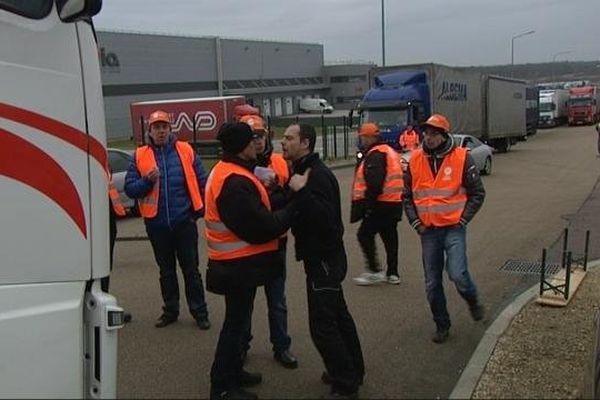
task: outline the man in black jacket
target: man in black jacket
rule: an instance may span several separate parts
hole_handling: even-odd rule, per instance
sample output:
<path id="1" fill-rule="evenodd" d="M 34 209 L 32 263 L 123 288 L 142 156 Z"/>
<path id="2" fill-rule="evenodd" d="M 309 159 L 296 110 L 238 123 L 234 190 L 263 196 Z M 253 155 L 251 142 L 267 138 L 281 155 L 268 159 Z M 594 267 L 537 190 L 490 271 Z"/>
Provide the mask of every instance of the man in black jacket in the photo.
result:
<path id="1" fill-rule="evenodd" d="M 366 260 L 366 272 L 353 279 L 357 285 L 366 286 L 384 282 L 395 284 L 400 284 L 398 268 L 398 253 L 399 243 L 397 225 L 402 216 L 402 166 L 400 155 L 389 146 L 381 141 L 379 128 L 374 123 L 364 123 L 359 130 L 359 134 L 364 156 L 356 168 L 352 194 L 351 223 L 362 221 L 357 234 L 358 241 Z M 387 270 L 385 275 L 381 270 L 377 256 L 375 238 L 378 233 L 381 237 L 386 251 Z"/>
<path id="2" fill-rule="evenodd" d="M 347 272 L 347 261 L 343 241 L 344 230 L 342 221 L 339 186 L 335 177 L 314 152 L 316 134 L 313 126 L 293 124 L 286 129 L 282 142 L 284 158 L 293 162 L 292 169 L 295 174 L 309 175 L 306 187 L 298 194 L 304 197 L 298 204 L 298 213 L 294 216 L 291 228 L 295 238 L 296 260 L 303 260 L 306 276 L 308 303 L 309 329 L 314 343 L 323 359 L 326 370 L 321 377 L 323 381 L 331 385 L 331 396 L 339 398 L 356 396 L 359 386 L 363 382 L 364 368 L 361 346 L 354 321 L 347 308 L 341 284 Z"/>
<path id="3" fill-rule="evenodd" d="M 257 399 L 256 395 L 242 388 L 262 382 L 262 375 L 250 373 L 243 370 L 242 352 L 250 322 L 252 305 L 257 286 L 261 286 L 280 276 L 282 272 L 278 239 L 289 227 L 294 212 L 295 202 L 291 202 L 282 209 L 273 212 L 266 189 L 253 173 L 256 162 L 256 150 L 251 129 L 246 123 L 225 124 L 220 130 L 218 136 L 224 152 L 224 158 L 212 169 L 207 183 L 206 196 L 205 233 L 207 241 L 208 253 L 207 289 L 212 292 L 225 295 L 226 312 L 211 371 L 210 399 Z M 295 176 L 290 181 L 291 190 L 299 191 L 306 183 L 306 177 Z M 298 201 L 302 201 L 302 195 L 298 194 Z"/>
<path id="4" fill-rule="evenodd" d="M 466 226 L 482 206 L 485 196 L 485 191 L 475 163 L 466 149 L 457 147 L 449 134 L 450 128 L 449 120 L 439 114 L 434 114 L 426 121 L 423 147 L 414 151 L 404 178 L 404 203 L 407 217 L 410 224 L 420 235 L 427 296 L 437 329 L 432 339 L 436 343 L 442 343 L 448 340 L 450 323 L 443 286 L 442 274 L 445 268 L 459 293 L 468 303 L 472 318 L 477 321 L 484 317 L 484 308 L 480 302 L 477 289 L 469 274 L 467 263 L 466 244 Z"/>

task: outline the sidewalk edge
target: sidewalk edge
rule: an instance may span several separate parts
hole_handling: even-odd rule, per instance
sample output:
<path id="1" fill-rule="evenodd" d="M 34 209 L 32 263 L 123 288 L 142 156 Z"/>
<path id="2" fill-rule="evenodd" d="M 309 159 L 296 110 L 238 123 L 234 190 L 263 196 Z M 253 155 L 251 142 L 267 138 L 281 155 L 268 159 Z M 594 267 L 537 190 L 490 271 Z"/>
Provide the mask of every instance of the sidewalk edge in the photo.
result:
<path id="1" fill-rule="evenodd" d="M 449 399 L 470 399 L 480 378 L 483 373 L 500 336 L 502 336 L 514 318 L 521 310 L 539 291 L 539 283 L 534 285 L 518 296 L 507 306 L 487 329 L 462 373 L 453 390 L 449 396 Z M 594 268 L 600 266 L 600 259 L 588 262 L 588 268 Z"/>

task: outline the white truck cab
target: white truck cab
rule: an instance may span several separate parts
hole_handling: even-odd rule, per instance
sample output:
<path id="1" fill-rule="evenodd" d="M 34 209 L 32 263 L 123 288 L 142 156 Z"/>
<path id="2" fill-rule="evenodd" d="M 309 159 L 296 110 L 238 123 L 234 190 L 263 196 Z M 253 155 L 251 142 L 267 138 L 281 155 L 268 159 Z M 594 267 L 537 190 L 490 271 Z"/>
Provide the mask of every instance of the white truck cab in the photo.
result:
<path id="1" fill-rule="evenodd" d="M 116 394 L 117 332 L 122 325 L 122 311 L 113 296 L 100 291 L 100 278 L 109 275 L 107 164 L 105 123 L 97 48 L 91 18 L 101 9 L 101 0 L 0 0 L 0 163 L 0 189 L 3 207 L 0 214 L 0 398 L 114 398 Z"/>

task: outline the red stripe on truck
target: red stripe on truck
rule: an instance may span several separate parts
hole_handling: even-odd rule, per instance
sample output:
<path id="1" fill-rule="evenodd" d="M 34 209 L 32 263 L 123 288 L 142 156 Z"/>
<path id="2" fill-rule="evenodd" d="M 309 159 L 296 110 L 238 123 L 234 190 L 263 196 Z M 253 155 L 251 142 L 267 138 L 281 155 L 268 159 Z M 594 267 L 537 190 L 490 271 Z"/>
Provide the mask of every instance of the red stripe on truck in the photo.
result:
<path id="1" fill-rule="evenodd" d="M 86 222 L 81 200 L 74 184 L 66 172 L 58 163 L 42 150 L 29 142 L 10 132 L 0 129 L 0 175 L 14 179 L 29 186 L 46 195 L 66 212 L 80 230 L 83 236 L 87 238 Z"/>
<path id="2" fill-rule="evenodd" d="M 67 142 L 85 152 L 90 154 L 95 159 L 96 159 L 103 169 L 107 169 L 107 152 L 104 146 L 94 138 L 79 130 L 62 122 L 28 110 L 0 102 L 0 118 L 4 118 L 38 129 Z"/>

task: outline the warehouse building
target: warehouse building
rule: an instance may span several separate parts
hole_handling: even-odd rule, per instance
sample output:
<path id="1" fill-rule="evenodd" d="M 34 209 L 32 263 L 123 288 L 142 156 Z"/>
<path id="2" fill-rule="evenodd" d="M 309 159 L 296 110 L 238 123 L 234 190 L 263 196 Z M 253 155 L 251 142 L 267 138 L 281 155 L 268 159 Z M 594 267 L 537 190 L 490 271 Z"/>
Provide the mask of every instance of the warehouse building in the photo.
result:
<path id="1" fill-rule="evenodd" d="M 127 32 L 107 31 L 97 31 L 108 139 L 131 137 L 129 106 L 132 102 L 230 95 L 244 95 L 247 102 L 260 108 L 265 116 L 279 116 L 297 114 L 300 99 L 309 97 L 326 99 L 335 106 L 339 104 L 341 108 L 351 105 L 366 91 L 368 70 L 372 65 L 350 66 L 346 65 L 324 66 L 324 53 L 322 44 L 266 41 Z"/>

